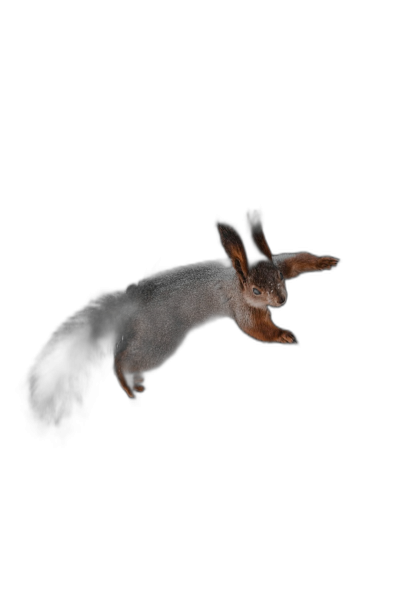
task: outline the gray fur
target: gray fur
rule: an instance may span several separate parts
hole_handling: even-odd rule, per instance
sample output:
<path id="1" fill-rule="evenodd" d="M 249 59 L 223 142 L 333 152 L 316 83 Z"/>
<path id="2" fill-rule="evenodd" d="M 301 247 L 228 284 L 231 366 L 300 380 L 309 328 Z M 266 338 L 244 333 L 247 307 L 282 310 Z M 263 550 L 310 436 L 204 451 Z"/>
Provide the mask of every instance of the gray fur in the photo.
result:
<path id="1" fill-rule="evenodd" d="M 141 281 L 137 286 L 132 297 L 136 302 L 122 330 L 125 339 L 130 340 L 127 356 L 131 362 L 134 372 L 146 371 L 158 367 L 176 350 L 190 329 L 214 318 L 233 315 L 230 300 L 237 292 L 238 284 L 234 270 L 217 262 L 207 262 L 174 269 Z M 119 340 L 119 345 L 124 347 L 124 340 Z"/>
<path id="2" fill-rule="evenodd" d="M 229 317 L 235 320 L 242 329 L 251 321 L 251 308 L 258 308 L 268 313 L 268 305 L 278 305 L 286 298 L 285 283 L 279 279 L 279 271 L 272 264 L 265 261 L 258 261 L 251 269 L 244 288 L 230 259 L 212 261 L 183 267 L 155 275 L 139 283 L 131 289 L 133 318 L 129 335 L 130 341 L 125 353 L 125 360 L 133 365 L 135 370 L 141 372 L 149 371 L 158 367 L 174 354 L 190 331 L 220 318 Z M 255 297 L 251 289 L 255 281 L 262 291 L 261 296 Z M 278 294 L 279 302 L 275 302 L 275 294 Z"/>

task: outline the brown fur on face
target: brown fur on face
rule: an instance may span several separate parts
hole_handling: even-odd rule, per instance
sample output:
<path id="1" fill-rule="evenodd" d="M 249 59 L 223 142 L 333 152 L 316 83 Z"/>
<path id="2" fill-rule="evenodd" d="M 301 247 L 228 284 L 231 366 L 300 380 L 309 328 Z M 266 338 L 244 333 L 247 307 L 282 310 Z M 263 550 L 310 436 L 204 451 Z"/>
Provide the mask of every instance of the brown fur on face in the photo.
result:
<path id="1" fill-rule="evenodd" d="M 249 273 L 244 285 L 244 296 L 247 303 L 256 308 L 261 308 L 267 306 L 278 307 L 283 305 L 286 301 L 287 297 L 287 292 L 282 273 L 273 264 L 268 261 L 260 261 L 250 269 Z M 255 293 L 254 290 L 260 292 L 260 294 Z"/>
<path id="2" fill-rule="evenodd" d="M 278 307 L 283 305 L 287 298 L 287 293 L 282 272 L 271 260 L 259 262 L 249 269 L 247 257 L 242 240 L 238 234 L 231 226 L 224 224 L 218 224 L 218 229 L 220 234 L 221 242 L 226 252 L 230 259 L 238 277 L 242 289 L 245 302 L 249 305 L 256 308 L 262 308 L 266 306 Z M 262 247 L 271 254 L 261 230 L 254 226 L 262 238 L 265 243 Z"/>

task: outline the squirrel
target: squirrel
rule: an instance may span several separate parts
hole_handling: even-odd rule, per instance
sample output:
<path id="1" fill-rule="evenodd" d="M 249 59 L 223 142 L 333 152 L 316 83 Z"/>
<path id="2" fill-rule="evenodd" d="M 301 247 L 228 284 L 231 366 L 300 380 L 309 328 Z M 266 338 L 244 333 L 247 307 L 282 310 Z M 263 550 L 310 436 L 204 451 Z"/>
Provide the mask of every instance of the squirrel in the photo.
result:
<path id="1" fill-rule="evenodd" d="M 284 305 L 287 299 L 286 281 L 302 273 L 330 269 L 338 264 L 339 259 L 329 256 L 316 256 L 307 252 L 290 253 L 273 255 L 264 235 L 259 214 L 255 212 L 249 216 L 252 237 L 256 246 L 265 258 L 253 265 L 249 264 L 242 240 L 234 228 L 226 224 L 217 223 L 221 243 L 232 264 L 226 267 L 222 262 L 213 261 L 184 266 L 156 274 L 129 286 L 126 290 L 102 296 L 71 317 L 56 330 L 40 354 L 29 375 L 30 403 L 37 416 L 45 421 L 57 424 L 70 411 L 74 401 L 80 401 L 87 368 L 92 361 L 107 352 L 114 351 L 114 371 L 122 388 L 130 398 L 134 398 L 134 392 L 144 392 L 143 373 L 159 366 L 174 353 L 190 329 L 218 317 L 231 317 L 243 332 L 260 341 L 292 344 L 297 342 L 293 333 L 274 325 L 268 306 L 277 307 Z M 129 375 L 134 377 L 130 386 L 127 380 Z"/>

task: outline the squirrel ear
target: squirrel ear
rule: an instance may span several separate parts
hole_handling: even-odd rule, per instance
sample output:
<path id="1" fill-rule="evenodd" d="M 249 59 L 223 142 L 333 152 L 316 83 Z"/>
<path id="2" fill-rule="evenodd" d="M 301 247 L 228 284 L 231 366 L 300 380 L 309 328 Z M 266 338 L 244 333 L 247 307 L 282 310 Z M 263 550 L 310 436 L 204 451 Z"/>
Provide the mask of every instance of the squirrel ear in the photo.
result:
<path id="1" fill-rule="evenodd" d="M 262 228 L 260 216 L 258 212 L 254 211 L 253 213 L 248 213 L 248 219 L 251 227 L 251 231 L 253 239 L 257 247 L 271 262 L 273 261 L 272 254 L 264 235 Z"/>
<path id="2" fill-rule="evenodd" d="M 248 261 L 243 243 L 237 232 L 229 225 L 217 223 L 217 224 L 222 244 L 227 254 L 231 260 L 232 264 L 238 275 L 242 284 L 245 282 L 248 275 Z"/>

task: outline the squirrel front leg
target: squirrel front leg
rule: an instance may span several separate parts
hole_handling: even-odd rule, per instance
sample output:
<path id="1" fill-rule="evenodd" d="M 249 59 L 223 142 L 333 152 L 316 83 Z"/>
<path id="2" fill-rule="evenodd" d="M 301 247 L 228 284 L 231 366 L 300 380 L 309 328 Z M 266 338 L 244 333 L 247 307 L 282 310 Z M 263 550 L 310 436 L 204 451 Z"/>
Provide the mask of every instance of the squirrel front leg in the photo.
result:
<path id="1" fill-rule="evenodd" d="M 269 309 L 261 309 L 250 307 L 246 311 L 245 315 L 235 316 L 235 320 L 239 326 L 245 333 L 258 340 L 267 342 L 290 343 L 298 343 L 293 333 L 287 330 L 282 329 L 276 326 L 272 321 Z"/>
<path id="2" fill-rule="evenodd" d="M 285 279 L 293 278 L 302 273 L 323 270 L 328 270 L 337 265 L 339 259 L 329 256 L 323 256 L 319 257 L 310 253 L 304 252 L 298 253 L 290 253 L 273 255 L 273 261 L 282 272 Z"/>

